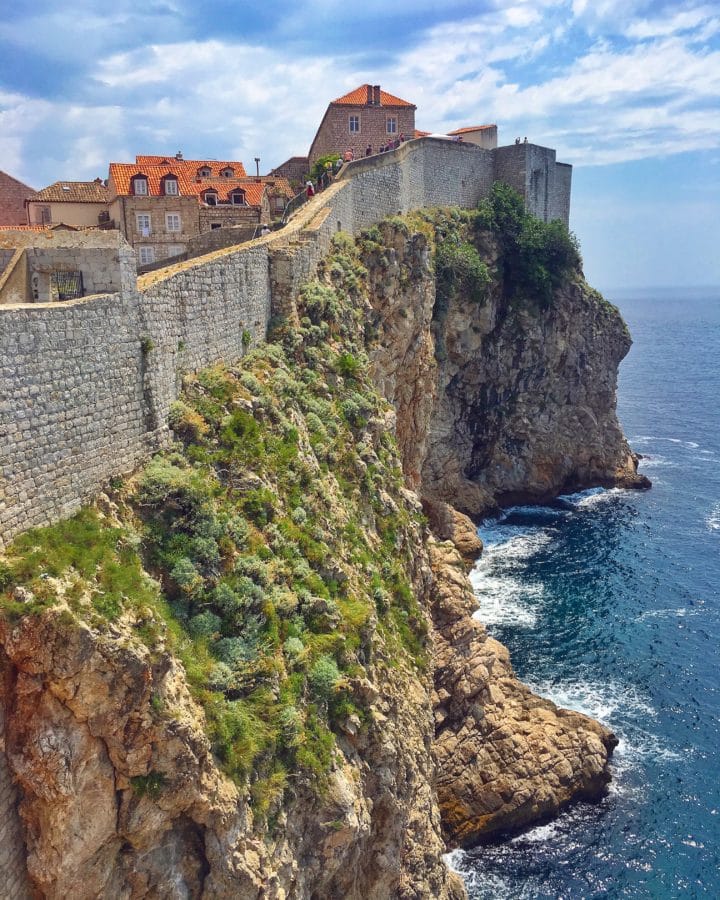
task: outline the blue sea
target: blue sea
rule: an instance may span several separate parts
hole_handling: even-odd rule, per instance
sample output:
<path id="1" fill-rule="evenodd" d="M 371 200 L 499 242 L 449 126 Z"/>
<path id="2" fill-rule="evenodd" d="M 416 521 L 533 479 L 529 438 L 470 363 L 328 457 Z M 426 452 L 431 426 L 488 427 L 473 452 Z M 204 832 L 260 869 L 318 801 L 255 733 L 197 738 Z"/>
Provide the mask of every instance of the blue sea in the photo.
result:
<path id="1" fill-rule="evenodd" d="M 504 843 L 452 855 L 452 864 L 464 875 L 471 898 L 484 900 L 514 898 L 671 898 L 720 897 L 720 475 L 720 289 L 609 292 L 629 325 L 635 343 L 620 370 L 618 413 L 631 446 L 643 456 L 640 469 L 654 481 L 650 492 L 595 490 L 567 497 L 558 506 L 514 508 L 479 528 L 487 549 L 472 576 L 481 606 L 479 617 L 510 649 L 517 674 L 539 692 L 561 705 L 588 713 L 612 728 L 621 740 L 612 765 L 613 779 L 608 797 L 596 804 L 578 804 L 551 823 L 536 827 Z"/>

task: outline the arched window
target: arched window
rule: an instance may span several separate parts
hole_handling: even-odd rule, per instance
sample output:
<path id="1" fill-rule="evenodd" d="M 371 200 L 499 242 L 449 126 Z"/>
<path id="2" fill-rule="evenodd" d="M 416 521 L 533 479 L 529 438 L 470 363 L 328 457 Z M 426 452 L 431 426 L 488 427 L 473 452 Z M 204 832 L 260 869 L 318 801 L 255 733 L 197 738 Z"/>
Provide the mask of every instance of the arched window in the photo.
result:
<path id="1" fill-rule="evenodd" d="M 226 178 L 230 178 L 234 177 L 235 173 L 234 168 L 230 166 L 226 166 L 220 171 L 220 175 Z"/>
<path id="2" fill-rule="evenodd" d="M 211 177 L 212 172 L 210 166 L 201 166 L 197 171 L 197 176 L 201 178 L 207 178 Z"/>
<path id="3" fill-rule="evenodd" d="M 214 191 L 206 191 L 203 196 L 204 198 L 204 202 L 209 206 L 216 206 L 218 202 L 218 196 L 217 192 L 213 190 Z"/>

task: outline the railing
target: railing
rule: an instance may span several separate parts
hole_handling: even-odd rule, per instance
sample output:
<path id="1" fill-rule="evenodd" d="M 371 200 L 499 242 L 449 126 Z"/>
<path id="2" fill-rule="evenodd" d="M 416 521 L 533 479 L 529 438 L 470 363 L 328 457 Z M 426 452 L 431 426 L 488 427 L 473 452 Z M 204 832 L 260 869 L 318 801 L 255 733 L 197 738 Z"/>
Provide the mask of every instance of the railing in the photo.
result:
<path id="1" fill-rule="evenodd" d="M 285 225 L 292 214 L 298 210 L 308 199 L 306 190 L 305 188 L 297 194 L 286 204 L 281 221 L 281 225 Z"/>

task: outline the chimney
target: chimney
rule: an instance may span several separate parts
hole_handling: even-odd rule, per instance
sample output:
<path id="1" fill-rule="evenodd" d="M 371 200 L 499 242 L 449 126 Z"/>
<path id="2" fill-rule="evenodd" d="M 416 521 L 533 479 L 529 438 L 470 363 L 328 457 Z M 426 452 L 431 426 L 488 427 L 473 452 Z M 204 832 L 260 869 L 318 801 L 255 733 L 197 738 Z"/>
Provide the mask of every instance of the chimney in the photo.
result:
<path id="1" fill-rule="evenodd" d="M 182 151 L 179 150 L 175 155 L 175 159 L 178 160 L 183 160 L 183 155 Z"/>
<path id="2" fill-rule="evenodd" d="M 373 94 L 374 90 L 372 86 L 368 84 L 366 87 L 366 94 L 367 92 L 366 101 L 367 105 L 373 105 Z"/>
<path id="3" fill-rule="evenodd" d="M 381 105 L 380 85 L 374 85 L 372 89 L 373 91 L 373 101 L 374 105 L 379 106 Z"/>

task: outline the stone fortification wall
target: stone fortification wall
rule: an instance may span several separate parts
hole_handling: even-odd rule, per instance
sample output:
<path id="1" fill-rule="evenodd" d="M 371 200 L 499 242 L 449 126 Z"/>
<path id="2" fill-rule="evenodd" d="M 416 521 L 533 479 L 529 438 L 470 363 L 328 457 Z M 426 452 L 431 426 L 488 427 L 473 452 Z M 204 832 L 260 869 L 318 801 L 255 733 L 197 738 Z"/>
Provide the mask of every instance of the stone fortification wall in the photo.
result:
<path id="1" fill-rule="evenodd" d="M 529 143 L 521 143 L 498 148 L 492 152 L 495 160 L 495 180 L 500 180 L 510 185 L 525 198 L 527 210 L 535 216 L 547 222 L 558 217 L 567 227 L 569 220 L 572 166 L 556 162 L 556 154 L 554 150 Z"/>

